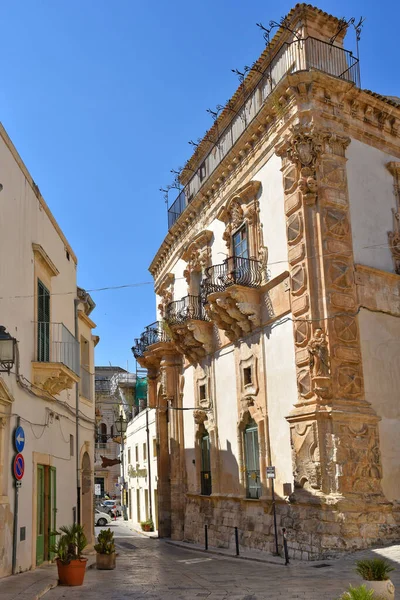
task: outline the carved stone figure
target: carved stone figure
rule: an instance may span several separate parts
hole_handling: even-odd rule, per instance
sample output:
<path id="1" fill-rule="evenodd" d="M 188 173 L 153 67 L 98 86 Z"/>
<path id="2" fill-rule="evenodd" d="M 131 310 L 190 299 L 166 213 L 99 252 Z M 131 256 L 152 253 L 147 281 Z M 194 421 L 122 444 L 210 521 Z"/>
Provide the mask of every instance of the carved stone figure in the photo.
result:
<path id="1" fill-rule="evenodd" d="M 318 377 L 329 377 L 330 372 L 329 355 L 328 342 L 327 344 L 325 333 L 319 328 L 315 330 L 314 335 L 308 346 L 308 350 L 310 357 L 310 365 L 312 369 L 313 376 Z"/>

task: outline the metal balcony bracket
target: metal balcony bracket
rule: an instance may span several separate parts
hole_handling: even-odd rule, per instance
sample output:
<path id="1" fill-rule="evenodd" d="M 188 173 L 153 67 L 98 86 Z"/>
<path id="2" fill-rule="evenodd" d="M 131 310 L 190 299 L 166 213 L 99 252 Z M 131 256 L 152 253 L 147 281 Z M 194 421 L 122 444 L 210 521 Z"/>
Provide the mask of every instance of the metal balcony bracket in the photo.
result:
<path id="1" fill-rule="evenodd" d="M 35 386 L 52 396 L 60 394 L 63 390 L 72 389 L 74 384 L 80 382 L 80 377 L 62 363 L 44 362 L 32 362 L 32 380 Z"/>
<path id="2" fill-rule="evenodd" d="M 187 320 L 181 323 L 171 326 L 171 331 L 173 335 L 173 340 L 177 349 L 194 365 L 207 355 L 213 353 L 213 324 L 207 321 L 193 320 Z"/>
<path id="3" fill-rule="evenodd" d="M 217 324 L 220 329 L 224 330 L 228 338 L 233 341 L 250 333 L 252 330 L 260 325 L 261 306 L 260 302 L 261 298 L 261 293 L 259 289 L 250 288 L 238 285 L 232 285 L 225 290 L 212 293 L 208 295 L 206 308 L 209 318 Z"/>

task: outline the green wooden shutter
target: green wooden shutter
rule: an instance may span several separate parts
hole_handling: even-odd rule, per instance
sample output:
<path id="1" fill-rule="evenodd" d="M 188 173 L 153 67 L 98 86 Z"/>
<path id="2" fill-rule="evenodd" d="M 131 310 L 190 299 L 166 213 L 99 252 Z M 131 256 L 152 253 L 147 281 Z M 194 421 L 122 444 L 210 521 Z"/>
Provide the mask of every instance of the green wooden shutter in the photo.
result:
<path id="1" fill-rule="evenodd" d="M 36 540 L 36 564 L 39 565 L 43 563 L 44 559 L 44 538 L 45 540 L 44 529 L 45 512 L 44 505 L 45 507 L 44 487 L 44 465 L 37 465 L 37 517 Z"/>
<path id="2" fill-rule="evenodd" d="M 38 281 L 38 304 L 37 302 L 38 312 L 37 318 L 38 324 L 38 353 L 37 361 L 41 362 L 49 362 L 50 358 L 50 292 L 39 279 Z"/>
<path id="3" fill-rule="evenodd" d="M 49 546 L 50 550 L 49 554 L 50 560 L 54 560 L 55 554 L 52 549 L 56 542 L 56 536 L 53 534 L 56 530 L 56 515 L 57 511 L 56 492 L 56 467 L 50 467 L 50 491 L 49 514 Z"/>

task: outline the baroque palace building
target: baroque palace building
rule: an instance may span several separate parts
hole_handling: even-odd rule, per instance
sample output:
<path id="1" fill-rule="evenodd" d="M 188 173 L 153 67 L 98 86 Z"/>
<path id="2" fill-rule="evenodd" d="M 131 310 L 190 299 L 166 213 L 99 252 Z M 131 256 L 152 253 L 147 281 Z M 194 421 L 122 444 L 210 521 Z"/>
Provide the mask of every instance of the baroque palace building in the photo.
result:
<path id="1" fill-rule="evenodd" d="M 241 545 L 272 552 L 274 537 L 271 481 L 266 476 L 266 466 L 274 466 L 277 519 L 281 545 L 281 527 L 285 527 L 291 557 L 309 559 L 399 539 L 400 461 L 399 420 L 400 346 L 400 99 L 360 89 L 358 58 L 343 47 L 347 23 L 308 5 L 300 3 L 287 15 L 260 57 L 247 72 L 240 86 L 200 143 L 179 177 L 184 188 L 168 211 L 169 230 L 149 268 L 155 280 L 158 321 L 147 327 L 132 349 L 140 364 L 148 370 L 149 404 L 157 409 L 159 534 L 202 543 L 206 524 L 210 545 L 230 547 L 237 526 Z"/>

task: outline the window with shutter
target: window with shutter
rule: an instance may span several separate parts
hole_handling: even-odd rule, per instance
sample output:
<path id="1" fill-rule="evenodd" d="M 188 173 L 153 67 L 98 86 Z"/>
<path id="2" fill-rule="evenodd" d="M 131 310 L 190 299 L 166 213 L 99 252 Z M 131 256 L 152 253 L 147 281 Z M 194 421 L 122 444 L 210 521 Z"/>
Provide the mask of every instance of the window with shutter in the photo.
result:
<path id="1" fill-rule="evenodd" d="M 254 421 L 250 421 L 244 431 L 244 439 L 245 461 L 246 472 L 247 492 L 247 497 L 255 499 L 259 498 L 261 493 L 260 470 L 259 465 L 259 453 L 258 432 L 257 425 Z"/>
<path id="2" fill-rule="evenodd" d="M 38 301 L 37 305 L 38 309 L 38 313 L 37 317 L 38 323 L 38 345 L 38 362 L 50 362 L 50 292 L 39 279 L 38 281 Z"/>

